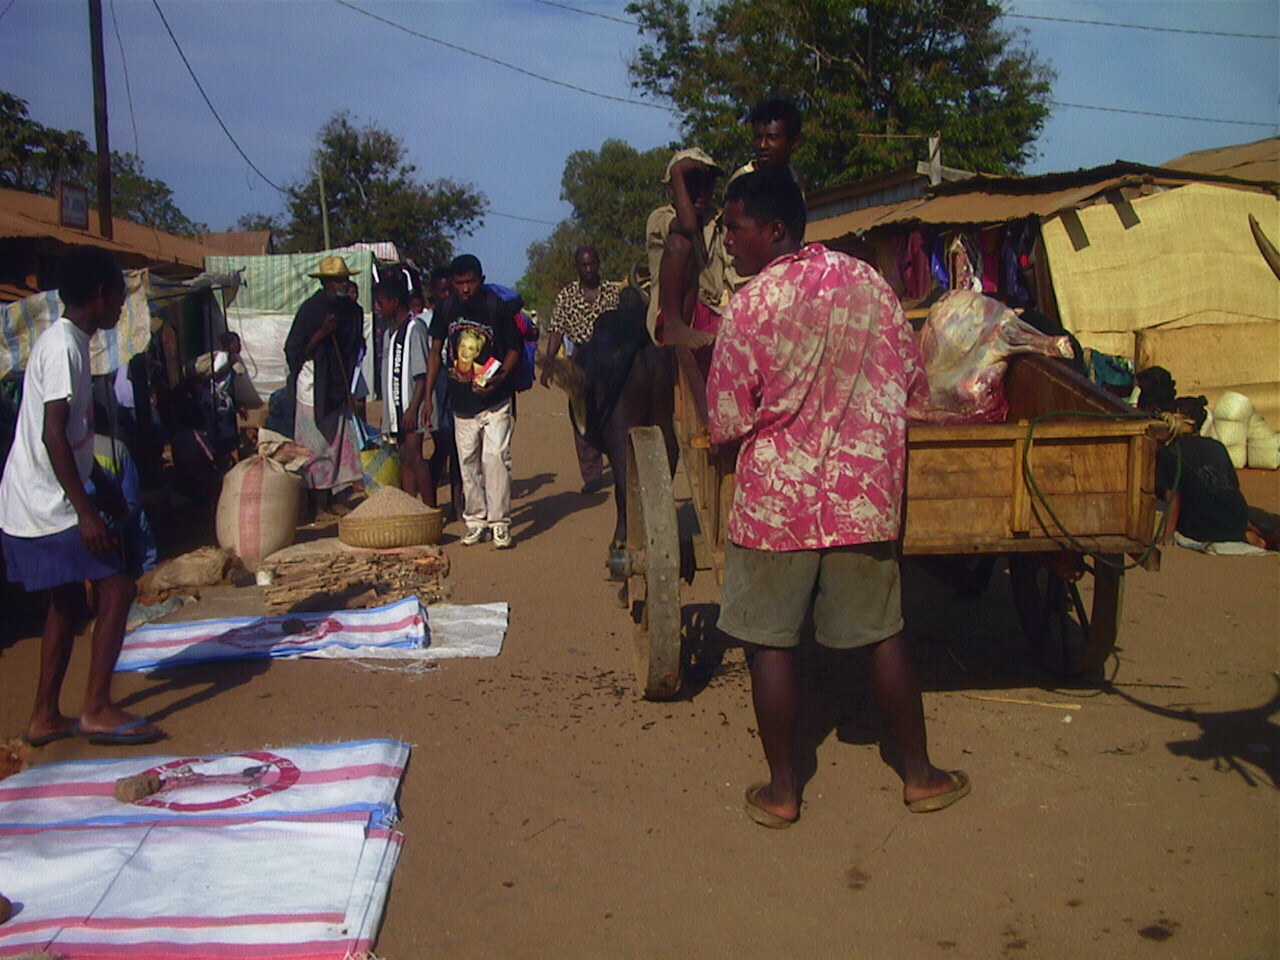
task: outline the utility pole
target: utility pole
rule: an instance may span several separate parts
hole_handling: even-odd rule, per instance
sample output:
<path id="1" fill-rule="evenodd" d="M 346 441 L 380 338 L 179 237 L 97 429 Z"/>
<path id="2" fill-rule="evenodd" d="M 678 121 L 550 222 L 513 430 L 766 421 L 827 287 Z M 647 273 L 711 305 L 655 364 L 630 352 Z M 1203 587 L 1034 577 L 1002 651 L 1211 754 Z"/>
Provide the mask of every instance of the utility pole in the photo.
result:
<path id="1" fill-rule="evenodd" d="M 103 51 L 102 11 L 101 0 L 89 0 L 89 12 L 97 158 L 97 192 L 100 235 L 107 239 L 113 239 L 112 194 L 104 56 Z"/>
<path id="2" fill-rule="evenodd" d="M 331 249 L 329 221 L 323 171 L 322 160 L 317 159 L 317 175 L 319 187 L 320 207 L 322 220 L 323 242 L 325 251 Z"/>

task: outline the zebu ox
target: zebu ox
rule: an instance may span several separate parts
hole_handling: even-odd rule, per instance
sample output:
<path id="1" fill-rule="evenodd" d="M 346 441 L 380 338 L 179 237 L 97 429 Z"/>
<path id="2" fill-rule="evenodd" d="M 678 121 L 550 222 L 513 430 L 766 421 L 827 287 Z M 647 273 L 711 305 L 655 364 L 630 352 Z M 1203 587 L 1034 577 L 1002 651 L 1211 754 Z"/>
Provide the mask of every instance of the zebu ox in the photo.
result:
<path id="1" fill-rule="evenodd" d="M 663 434 L 670 470 L 674 472 L 679 450 L 673 424 L 675 371 L 672 353 L 654 344 L 645 325 L 646 304 L 642 296 L 632 285 L 623 290 L 618 308 L 600 314 L 591 340 L 579 347 L 573 359 L 552 358 L 545 362 L 552 368 L 554 381 L 569 394 L 572 421 L 584 438 L 608 457 L 613 473 L 616 523 L 610 549 L 610 571 L 615 578 L 625 578 L 627 534 L 627 455 L 629 430 L 639 426 L 657 426 Z"/>

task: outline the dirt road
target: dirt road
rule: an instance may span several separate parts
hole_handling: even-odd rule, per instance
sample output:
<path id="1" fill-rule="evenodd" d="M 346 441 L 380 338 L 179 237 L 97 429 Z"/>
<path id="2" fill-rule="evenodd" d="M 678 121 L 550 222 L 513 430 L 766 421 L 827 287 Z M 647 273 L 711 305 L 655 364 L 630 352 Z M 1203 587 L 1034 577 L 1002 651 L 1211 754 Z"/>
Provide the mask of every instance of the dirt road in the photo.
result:
<path id="1" fill-rule="evenodd" d="M 742 656 L 733 650 L 710 685 L 670 704 L 637 700 L 630 680 L 630 620 L 602 577 L 613 509 L 608 495 L 581 496 L 561 397 L 537 389 L 524 396 L 515 438 L 515 550 L 458 546 L 456 525 L 446 530 L 457 602 L 510 601 L 511 627 L 499 659 L 449 661 L 420 676 L 372 672 L 341 662 L 305 661 L 227 665 L 117 681 L 128 705 L 157 718 L 173 737 L 162 750 L 193 753 L 386 735 L 415 745 L 401 797 L 405 843 L 376 953 L 383 958 L 916 958 L 1130 958 L 1264 960 L 1280 956 L 1277 919 L 1280 734 L 1276 726 L 1280 559 L 1211 558 L 1171 548 L 1161 571 L 1127 576 L 1121 647 L 1102 690 L 1055 690 L 1024 656 L 1002 570 L 981 600 L 960 601 L 920 574 L 908 577 L 907 625 L 925 682 L 934 760 L 972 774 L 973 796 L 939 815 L 913 816 L 900 803 L 900 781 L 879 750 L 879 730 L 855 662 L 809 654 L 802 742 L 808 779 L 801 822 L 776 834 L 753 826 L 741 812 L 743 787 L 762 773 Z M 35 671 L 37 640 L 0 645 L 0 719 L 7 734 L 24 728 Z M 210 616 L 254 606 L 254 587 L 205 600 Z M 82 742 L 64 741 L 39 751 L 39 761 L 109 754 Z M 715 601 L 709 575 L 684 590 L 690 608 Z M 77 653 L 64 706 L 73 710 L 83 685 L 83 651 Z"/>

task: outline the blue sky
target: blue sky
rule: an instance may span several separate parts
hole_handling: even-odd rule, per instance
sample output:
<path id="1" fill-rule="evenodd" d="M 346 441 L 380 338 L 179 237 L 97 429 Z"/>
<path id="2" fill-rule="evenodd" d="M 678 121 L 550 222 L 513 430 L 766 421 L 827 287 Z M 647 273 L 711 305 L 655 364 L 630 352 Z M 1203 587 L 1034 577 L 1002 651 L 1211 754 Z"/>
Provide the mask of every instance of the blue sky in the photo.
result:
<path id="1" fill-rule="evenodd" d="M 512 284 L 525 271 L 525 250 L 570 211 L 559 198 L 563 161 L 574 150 L 595 149 L 612 136 L 645 150 L 677 138 L 671 113 L 571 91 L 399 31 L 331 0 L 159 0 L 159 5 L 210 99 L 249 158 L 271 180 L 282 185 L 302 177 L 319 127 L 338 109 L 391 130 L 403 139 L 422 179 L 449 177 L 469 182 L 487 195 L 492 211 L 481 228 L 458 246 L 480 256 L 491 279 Z M 1183 34 L 1023 19 L 1007 20 L 1058 73 L 1053 99 L 1066 103 L 1264 123 L 1271 127 L 1213 123 L 1056 107 L 1028 173 L 1096 166 L 1118 159 L 1157 164 L 1187 151 L 1276 136 L 1280 104 L 1280 41 Z M 150 0 L 103 0 L 111 148 L 139 152 L 149 175 L 168 182 L 182 211 L 216 230 L 228 228 L 245 212 L 279 212 L 280 198 L 237 153 L 204 104 Z M 641 38 L 625 20 L 625 2 L 566 1 L 595 17 L 536 0 L 350 0 L 354 4 L 415 31 L 607 96 L 636 100 L 625 67 Z M 81 0 L 0 0 L 0 88 L 28 101 L 32 118 L 51 127 L 80 129 L 93 140 L 87 4 Z M 1271 35 L 1280 34 L 1280 5 L 1273 0 L 1083 2 L 1011 0 L 1009 14 Z"/>

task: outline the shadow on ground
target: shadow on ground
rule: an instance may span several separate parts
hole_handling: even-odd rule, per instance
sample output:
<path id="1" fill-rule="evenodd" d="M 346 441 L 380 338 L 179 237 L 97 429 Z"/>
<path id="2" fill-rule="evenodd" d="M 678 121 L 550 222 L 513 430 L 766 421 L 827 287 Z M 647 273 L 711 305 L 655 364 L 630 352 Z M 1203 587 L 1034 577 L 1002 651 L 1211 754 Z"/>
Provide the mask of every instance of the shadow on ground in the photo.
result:
<path id="1" fill-rule="evenodd" d="M 1227 711 L 1205 712 L 1190 708 L 1175 709 L 1144 701 L 1108 683 L 1102 684 L 1102 689 L 1143 710 L 1161 717 L 1199 725 L 1201 732 L 1197 739 L 1169 741 L 1166 745 L 1171 754 L 1212 763 L 1214 771 L 1237 773 L 1249 787 L 1262 784 L 1254 771 L 1260 771 L 1274 788 L 1280 789 L 1280 726 L 1273 720 L 1280 712 L 1280 675 L 1274 675 L 1278 690 L 1269 700 L 1259 706 Z"/>
<path id="2" fill-rule="evenodd" d="M 150 720 L 157 723 L 172 715 L 213 699 L 265 673 L 272 666 L 270 657 L 219 662 L 204 662 L 192 665 L 157 669 L 148 673 L 147 678 L 155 682 L 120 699 L 117 704 L 124 709 L 133 709 L 146 714 Z M 150 709 L 147 705 L 158 701 L 159 705 Z"/>

